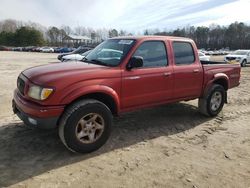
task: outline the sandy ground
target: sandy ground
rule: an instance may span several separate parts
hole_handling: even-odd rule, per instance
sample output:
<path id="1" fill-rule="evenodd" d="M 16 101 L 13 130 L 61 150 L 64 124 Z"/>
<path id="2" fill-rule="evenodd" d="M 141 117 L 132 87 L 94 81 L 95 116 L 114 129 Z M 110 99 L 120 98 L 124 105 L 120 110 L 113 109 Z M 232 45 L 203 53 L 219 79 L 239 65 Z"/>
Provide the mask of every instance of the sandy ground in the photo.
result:
<path id="1" fill-rule="evenodd" d="M 70 152 L 61 144 L 56 131 L 50 131 L 32 130 L 26 127 L 11 111 L 11 105 L 12 93 L 16 85 L 16 79 L 19 73 L 25 68 L 56 61 L 56 54 L 48 54 L 9 52 L 0 52 L 0 183 L 0 187 L 6 186 L 15 187 L 190 187 L 194 188 L 203 187 L 250 187 L 250 82 L 250 67 L 242 68 L 242 74 L 241 85 L 228 92 L 229 104 L 225 105 L 223 112 L 216 118 L 207 118 L 197 113 L 197 100 L 168 105 L 127 114 L 115 119 L 114 128 L 110 139 L 100 150 L 86 155 L 74 154 Z"/>

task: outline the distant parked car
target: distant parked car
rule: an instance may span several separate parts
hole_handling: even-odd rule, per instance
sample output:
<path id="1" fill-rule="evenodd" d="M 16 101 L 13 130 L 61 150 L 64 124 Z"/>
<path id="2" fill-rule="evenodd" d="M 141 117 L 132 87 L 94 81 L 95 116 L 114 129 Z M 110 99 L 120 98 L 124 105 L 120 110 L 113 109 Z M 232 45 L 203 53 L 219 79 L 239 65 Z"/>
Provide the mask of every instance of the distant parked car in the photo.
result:
<path id="1" fill-rule="evenodd" d="M 10 49 L 8 47 L 4 46 L 0 46 L 0 51 L 9 51 Z"/>
<path id="2" fill-rule="evenodd" d="M 41 47 L 37 47 L 33 49 L 33 52 L 41 52 Z"/>
<path id="3" fill-rule="evenodd" d="M 30 52 L 35 51 L 33 50 L 37 47 L 33 46 L 26 46 L 28 47 L 24 47 L 23 50 L 23 51 Z"/>
<path id="4" fill-rule="evenodd" d="M 236 51 L 232 53 L 225 56 L 224 61 L 230 63 L 230 62 L 235 61 L 240 63 L 242 67 L 245 67 L 247 63 L 250 63 L 250 50 L 236 50 Z"/>
<path id="5" fill-rule="evenodd" d="M 214 52 L 210 50 L 211 51 L 206 51 L 205 55 L 214 55 Z"/>
<path id="6" fill-rule="evenodd" d="M 210 61 L 210 56 L 208 56 L 201 52 L 198 52 L 199 56 L 199 59 L 203 61 Z"/>
<path id="7" fill-rule="evenodd" d="M 40 47 L 40 52 L 44 52 L 53 53 L 54 51 L 54 49 L 50 47 L 42 47 L 41 49 Z"/>
<path id="8" fill-rule="evenodd" d="M 77 54 L 81 54 L 92 49 L 92 48 L 80 46 L 81 47 L 79 47 L 75 50 L 71 52 L 67 53 L 65 53 L 58 55 L 57 59 L 58 57 L 58 60 L 62 61 L 62 57 L 67 56 L 65 55 Z"/>
<path id="9" fill-rule="evenodd" d="M 12 48 L 12 51 L 23 51 L 23 48 L 21 47 L 16 47 Z"/>
<path id="10" fill-rule="evenodd" d="M 79 61 L 83 60 L 84 57 L 88 55 L 91 51 L 90 49 L 89 51 L 87 51 L 81 54 L 71 54 L 63 56 L 61 60 L 63 62 L 75 60 L 75 61 Z"/>
<path id="11" fill-rule="evenodd" d="M 54 47 L 53 50 L 54 48 L 54 53 L 59 53 L 59 52 L 61 48 L 62 47 Z"/>
<path id="12" fill-rule="evenodd" d="M 212 52 L 214 53 L 211 55 L 222 55 L 220 51 L 216 50 Z"/>
<path id="13" fill-rule="evenodd" d="M 59 49 L 55 52 L 60 53 L 68 53 L 73 51 L 75 49 L 72 48 L 64 47 Z"/>

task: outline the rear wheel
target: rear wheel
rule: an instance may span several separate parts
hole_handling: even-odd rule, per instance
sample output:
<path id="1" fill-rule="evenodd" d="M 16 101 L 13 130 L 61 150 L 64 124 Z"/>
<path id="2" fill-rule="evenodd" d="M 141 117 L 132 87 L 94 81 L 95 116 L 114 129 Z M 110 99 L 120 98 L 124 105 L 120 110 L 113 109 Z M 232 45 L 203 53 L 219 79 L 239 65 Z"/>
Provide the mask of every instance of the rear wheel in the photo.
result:
<path id="1" fill-rule="evenodd" d="M 220 85 L 216 84 L 214 84 L 205 95 L 204 97 L 199 99 L 198 105 L 199 107 L 199 111 L 203 114 L 207 116 L 215 116 L 222 110 L 223 106 L 224 106 L 226 93 L 224 88 Z"/>
<path id="2" fill-rule="evenodd" d="M 61 140 L 68 149 L 75 152 L 84 153 L 90 152 L 96 150 L 102 146 L 108 139 L 111 131 L 112 121 L 112 114 L 108 107 L 104 104 L 96 100 L 89 99 L 91 100 L 83 100 L 73 104 L 66 110 L 61 119 L 59 125 L 59 135 Z"/>

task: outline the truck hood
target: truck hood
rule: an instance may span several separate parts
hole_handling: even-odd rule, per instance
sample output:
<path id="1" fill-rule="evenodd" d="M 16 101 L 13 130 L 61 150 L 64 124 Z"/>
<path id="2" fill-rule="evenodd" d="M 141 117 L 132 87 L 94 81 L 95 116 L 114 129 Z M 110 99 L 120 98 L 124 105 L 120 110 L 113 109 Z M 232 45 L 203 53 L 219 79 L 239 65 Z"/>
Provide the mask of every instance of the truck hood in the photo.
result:
<path id="1" fill-rule="evenodd" d="M 29 68 L 22 72 L 22 74 L 35 84 L 42 85 L 53 86 L 54 82 L 64 82 L 64 81 L 72 78 L 77 77 L 79 81 L 81 80 L 88 79 L 91 74 L 93 78 L 93 73 L 99 72 L 103 72 L 99 70 L 103 70 L 111 68 L 109 67 L 99 65 L 91 64 L 83 62 L 69 62 L 67 63 L 55 63 Z"/>

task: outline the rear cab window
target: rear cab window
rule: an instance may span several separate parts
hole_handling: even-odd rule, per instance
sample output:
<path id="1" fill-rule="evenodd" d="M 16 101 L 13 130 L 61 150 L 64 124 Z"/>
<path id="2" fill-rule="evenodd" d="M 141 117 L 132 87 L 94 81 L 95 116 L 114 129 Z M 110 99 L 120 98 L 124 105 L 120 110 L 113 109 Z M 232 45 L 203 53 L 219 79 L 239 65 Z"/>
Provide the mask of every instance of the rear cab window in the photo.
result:
<path id="1" fill-rule="evenodd" d="M 175 60 L 175 64 L 178 65 L 186 65 L 193 64 L 195 61 L 195 56 L 192 44 L 188 42 L 186 42 L 174 41 L 173 44 L 174 56 Z"/>

